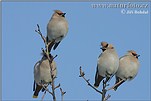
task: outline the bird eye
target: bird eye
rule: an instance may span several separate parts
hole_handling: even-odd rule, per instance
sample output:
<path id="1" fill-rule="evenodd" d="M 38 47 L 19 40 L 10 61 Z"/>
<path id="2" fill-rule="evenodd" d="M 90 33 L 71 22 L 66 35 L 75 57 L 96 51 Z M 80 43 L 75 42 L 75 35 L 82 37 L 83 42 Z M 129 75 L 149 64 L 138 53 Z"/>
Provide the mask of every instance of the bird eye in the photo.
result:
<path id="1" fill-rule="evenodd" d="M 111 47 L 111 49 L 114 49 L 114 47 Z"/>

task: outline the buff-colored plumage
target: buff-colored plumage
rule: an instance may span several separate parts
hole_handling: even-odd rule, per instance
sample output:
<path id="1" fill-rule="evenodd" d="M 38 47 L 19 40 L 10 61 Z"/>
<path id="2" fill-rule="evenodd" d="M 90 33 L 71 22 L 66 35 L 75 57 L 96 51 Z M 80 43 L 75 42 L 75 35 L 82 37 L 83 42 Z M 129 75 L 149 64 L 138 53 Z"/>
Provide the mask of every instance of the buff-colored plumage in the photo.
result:
<path id="1" fill-rule="evenodd" d="M 49 63 L 49 62 L 47 58 L 45 57 L 47 56 L 43 56 L 43 58 L 35 64 L 34 69 L 34 79 L 36 86 L 36 88 L 33 95 L 33 98 L 37 98 L 40 90 L 42 89 L 42 85 L 48 86 L 47 85 L 52 82 L 52 77 L 50 76 L 53 75 L 55 78 L 57 73 L 56 64 L 54 60 L 53 60 L 50 66 Z M 51 67 L 52 69 L 52 74 L 51 73 Z"/>
<path id="2" fill-rule="evenodd" d="M 133 50 L 129 50 L 127 54 L 120 58 L 120 62 L 119 67 L 116 74 L 116 83 L 117 83 L 121 80 L 123 80 L 123 82 L 122 82 L 118 85 L 114 87 L 114 91 L 115 90 L 123 83 L 127 80 L 131 80 L 134 79 L 138 72 L 139 67 L 139 63 L 138 59 L 139 55 Z"/>
<path id="3" fill-rule="evenodd" d="M 119 65 L 119 61 L 118 54 L 117 54 L 115 49 L 112 44 L 108 44 L 107 42 L 102 42 L 101 44 L 102 48 L 101 48 L 103 52 L 101 53 L 98 59 L 97 68 L 95 78 L 95 82 L 94 86 L 97 87 L 98 87 L 101 81 L 105 78 L 107 78 L 109 81 L 110 77 L 111 77 L 115 74 L 117 70 Z"/>
<path id="4" fill-rule="evenodd" d="M 55 50 L 64 37 L 67 35 L 68 29 L 68 23 L 66 19 L 65 20 L 65 15 L 66 13 L 61 12 L 63 11 L 58 10 L 54 10 L 54 13 L 49 21 L 47 25 L 47 38 L 48 42 L 53 41 L 55 42 L 53 43 L 49 46 L 49 51 L 50 53 L 52 46 L 54 50 Z"/>

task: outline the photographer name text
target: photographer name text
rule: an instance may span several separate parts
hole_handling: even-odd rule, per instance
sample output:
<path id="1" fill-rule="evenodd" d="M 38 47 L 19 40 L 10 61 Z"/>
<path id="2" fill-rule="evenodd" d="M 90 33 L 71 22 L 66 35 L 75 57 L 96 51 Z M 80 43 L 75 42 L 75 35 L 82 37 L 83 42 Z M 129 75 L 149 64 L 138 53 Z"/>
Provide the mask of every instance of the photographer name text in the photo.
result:
<path id="1" fill-rule="evenodd" d="M 122 9 L 121 12 L 123 14 L 137 14 L 142 15 L 149 14 L 149 11 L 147 10 L 130 10 Z"/>

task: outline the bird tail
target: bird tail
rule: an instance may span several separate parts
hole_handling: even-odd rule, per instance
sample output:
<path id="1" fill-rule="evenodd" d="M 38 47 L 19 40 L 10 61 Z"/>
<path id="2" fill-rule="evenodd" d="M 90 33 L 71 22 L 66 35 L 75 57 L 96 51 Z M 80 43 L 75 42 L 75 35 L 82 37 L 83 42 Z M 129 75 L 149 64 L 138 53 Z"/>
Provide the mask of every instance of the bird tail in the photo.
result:
<path id="1" fill-rule="evenodd" d="M 36 89 L 33 95 L 33 98 L 37 98 L 39 93 L 42 88 L 43 87 L 36 84 Z"/>
<path id="2" fill-rule="evenodd" d="M 33 86 L 33 91 L 35 91 L 35 84 L 36 86 L 35 82 L 35 80 Z"/>
<path id="3" fill-rule="evenodd" d="M 98 66 L 97 68 L 95 77 L 95 81 L 94 86 L 97 88 L 102 80 L 104 79 L 104 77 L 99 75 L 98 72 Z"/>
<path id="4" fill-rule="evenodd" d="M 113 88 L 116 91 L 117 89 L 122 83 L 126 82 L 124 80 L 122 82 L 120 82 L 122 79 L 119 78 L 119 77 L 116 77 L 116 82 L 115 83 L 116 86 Z M 119 84 L 117 84 L 118 82 Z M 120 83 L 119 82 L 120 82 Z M 116 84 L 117 84 L 117 85 Z"/>
<path id="5" fill-rule="evenodd" d="M 60 41 L 54 45 L 53 50 L 55 50 L 61 41 Z"/>
<path id="6" fill-rule="evenodd" d="M 38 98 L 38 96 L 33 95 L 33 98 Z"/>

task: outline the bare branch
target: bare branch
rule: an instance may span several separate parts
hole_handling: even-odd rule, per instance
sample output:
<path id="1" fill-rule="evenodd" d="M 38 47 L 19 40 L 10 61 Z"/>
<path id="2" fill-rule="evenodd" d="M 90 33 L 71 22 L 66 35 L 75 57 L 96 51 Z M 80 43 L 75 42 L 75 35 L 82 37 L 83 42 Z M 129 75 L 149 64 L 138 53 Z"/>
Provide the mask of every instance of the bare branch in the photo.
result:
<path id="1" fill-rule="evenodd" d="M 53 57 L 50 59 L 50 63 L 52 63 L 52 61 L 59 55 L 55 55 L 55 57 Z"/>
<path id="2" fill-rule="evenodd" d="M 82 67 L 80 65 L 80 76 L 78 77 L 82 77 L 86 74 L 82 71 Z"/>
<path id="3" fill-rule="evenodd" d="M 46 89 L 42 97 L 41 101 L 43 101 L 46 94 Z"/>
<path id="4" fill-rule="evenodd" d="M 108 94 L 104 99 L 104 101 L 106 101 L 112 96 Z"/>
<path id="5" fill-rule="evenodd" d="M 44 42 L 45 43 L 46 43 L 46 39 L 42 34 L 40 30 L 40 28 L 39 24 L 37 24 L 38 30 L 35 30 L 35 32 L 36 32 L 40 35 Z"/>
<path id="6" fill-rule="evenodd" d="M 61 87 L 60 89 L 61 93 L 61 101 L 63 101 L 63 97 L 66 92 L 63 91 Z"/>
<path id="7" fill-rule="evenodd" d="M 87 84 L 97 92 L 102 95 L 102 101 L 106 101 L 112 96 L 108 94 L 108 96 L 106 96 L 106 94 L 108 90 L 106 90 L 106 87 L 110 85 L 106 83 L 108 83 L 108 78 L 105 79 L 107 80 L 103 80 L 103 86 L 102 91 L 100 91 L 97 89 L 89 82 L 90 80 L 85 78 L 85 74 L 82 70 L 82 67 L 80 65 L 80 73 L 79 77 L 82 77 L 87 83 Z"/>
<path id="8" fill-rule="evenodd" d="M 59 88 L 60 86 L 60 82 L 59 85 L 54 88 L 55 89 Z"/>
<path id="9" fill-rule="evenodd" d="M 50 92 L 48 88 L 47 88 L 43 85 L 42 85 L 45 90 L 46 91 L 52 95 L 53 95 L 52 92 Z"/>
<path id="10" fill-rule="evenodd" d="M 97 89 L 92 85 L 91 84 L 89 81 L 89 79 L 87 80 L 84 75 L 85 75 L 83 71 L 82 72 L 82 67 L 80 65 L 80 76 L 78 77 L 81 77 L 86 81 L 89 86 L 99 93 L 102 94 L 102 92 Z"/>
<path id="11" fill-rule="evenodd" d="M 114 87 L 118 85 L 125 80 L 120 80 L 120 81 L 108 89 L 108 91 L 114 89 Z"/>
<path id="12" fill-rule="evenodd" d="M 53 101 L 56 101 L 55 90 L 54 80 L 55 78 L 53 74 L 53 70 L 52 69 L 51 64 L 53 60 L 56 56 L 53 58 L 54 57 L 50 55 L 52 54 L 49 54 L 48 46 L 53 42 L 56 40 L 50 41 L 52 42 L 47 42 L 46 39 L 42 34 L 40 30 L 40 27 L 37 23 L 38 30 L 35 30 L 41 37 L 43 40 L 44 41 L 46 50 L 45 50 L 42 48 L 43 53 L 46 55 L 49 61 L 50 71 L 52 80 L 51 85 L 52 92 L 51 92 L 46 88 L 43 86 L 43 88 L 53 96 Z M 50 56 L 51 56 L 51 57 L 50 58 Z"/>
<path id="13" fill-rule="evenodd" d="M 105 100 L 106 92 L 107 92 L 106 87 L 107 79 L 104 81 L 103 79 L 103 83 L 102 94 L 102 101 L 107 101 Z"/>

